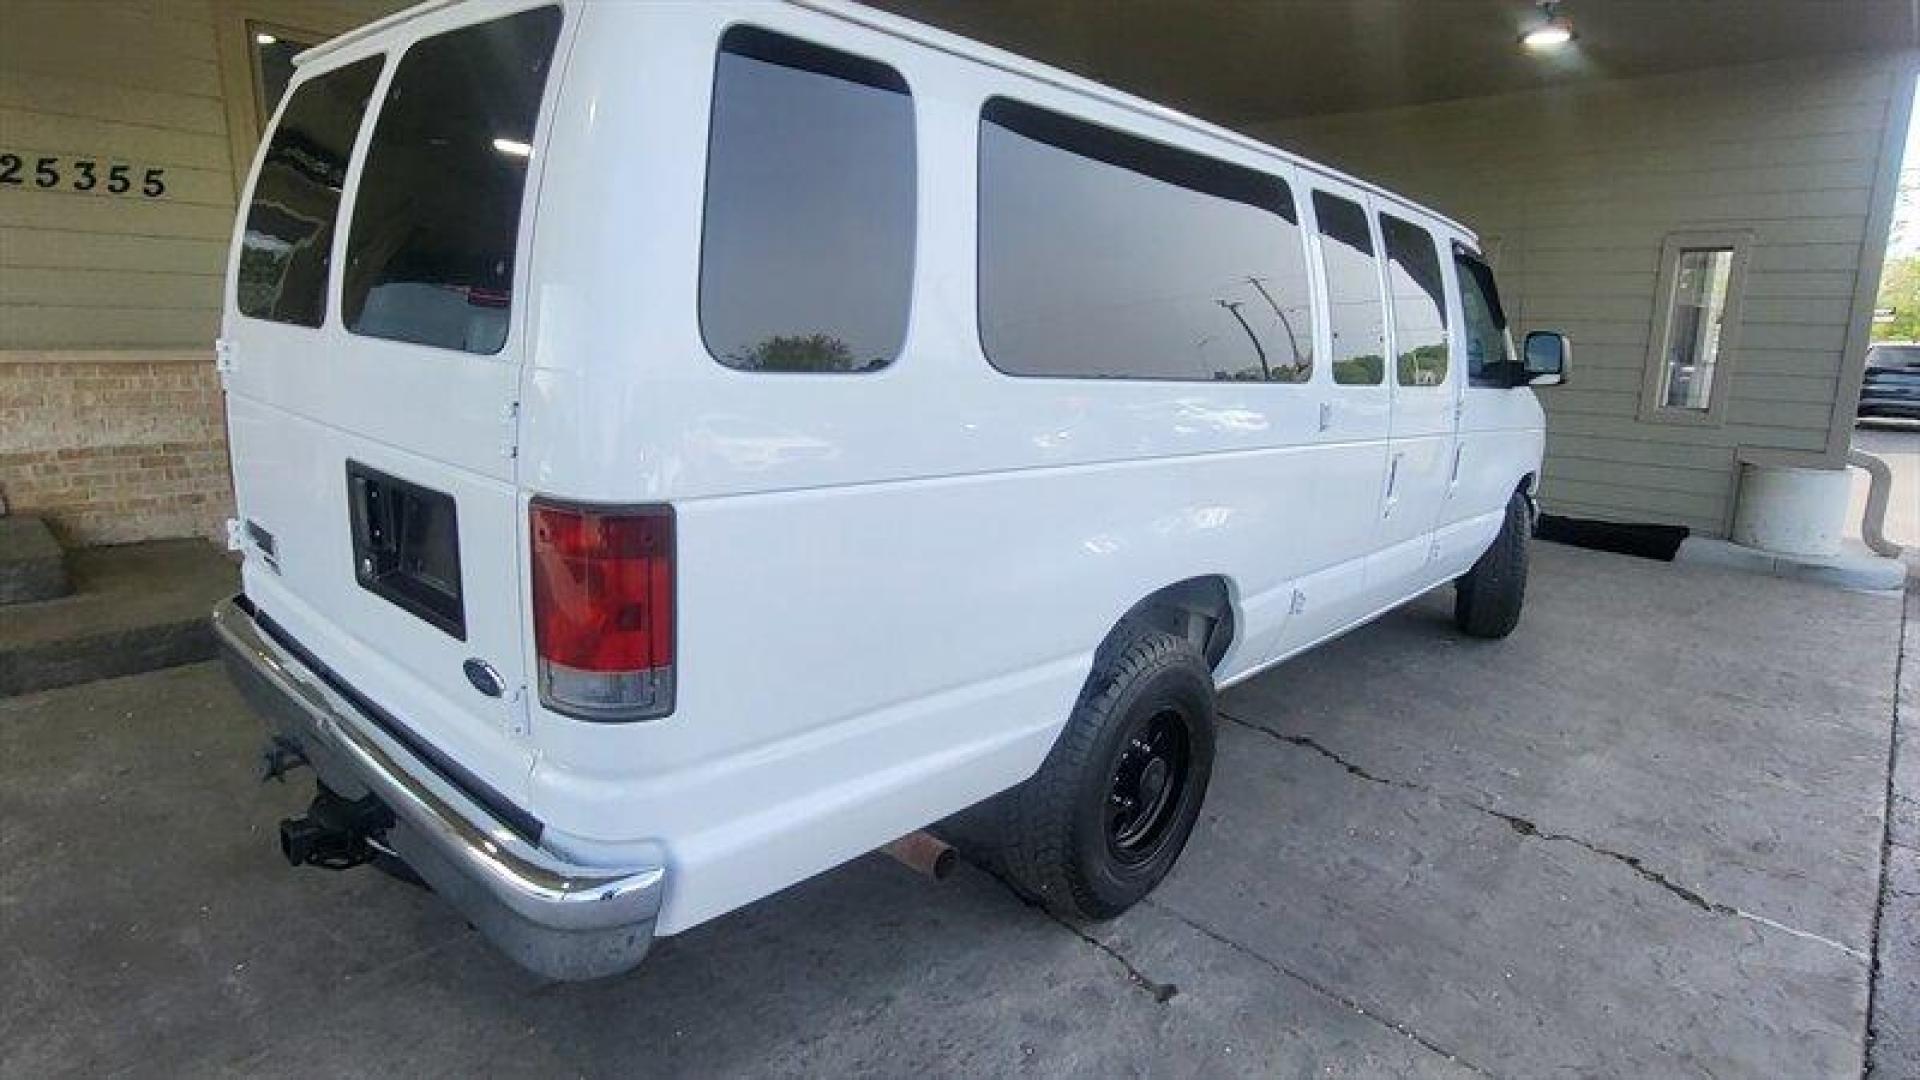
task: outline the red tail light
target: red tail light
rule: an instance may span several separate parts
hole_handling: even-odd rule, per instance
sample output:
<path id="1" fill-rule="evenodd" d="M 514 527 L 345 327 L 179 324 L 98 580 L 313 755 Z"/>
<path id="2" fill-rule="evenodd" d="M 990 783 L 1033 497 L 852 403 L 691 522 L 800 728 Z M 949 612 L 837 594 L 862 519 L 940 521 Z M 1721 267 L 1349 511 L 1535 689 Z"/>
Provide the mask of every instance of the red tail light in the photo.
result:
<path id="1" fill-rule="evenodd" d="M 536 499 L 530 509 L 533 618 L 542 702 L 557 711 L 589 720 L 639 720 L 669 715 L 674 707 L 674 519 L 671 507 L 612 508 L 568 505 Z"/>

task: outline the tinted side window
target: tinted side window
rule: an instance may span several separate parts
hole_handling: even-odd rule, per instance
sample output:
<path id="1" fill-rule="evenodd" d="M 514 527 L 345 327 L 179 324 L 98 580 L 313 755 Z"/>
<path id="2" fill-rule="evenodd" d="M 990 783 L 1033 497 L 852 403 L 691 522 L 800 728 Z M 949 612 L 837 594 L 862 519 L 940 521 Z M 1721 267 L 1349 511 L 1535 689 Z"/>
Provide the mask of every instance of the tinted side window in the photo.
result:
<path id="1" fill-rule="evenodd" d="M 332 246 L 349 157 L 383 60 L 371 57 L 307 81 L 296 90 L 268 144 L 247 215 L 237 278 L 237 305 L 242 315 L 311 327 L 322 325 Z"/>
<path id="2" fill-rule="evenodd" d="M 535 121 L 562 16 L 557 8 L 541 8 L 421 40 L 403 54 L 385 96 L 358 188 L 344 277 L 343 313 L 347 328 L 358 334 L 485 354 L 500 351 L 507 335 L 522 196 Z"/>
<path id="3" fill-rule="evenodd" d="M 1384 377 L 1384 316 L 1373 247 L 1364 210 L 1354 202 L 1317 191 L 1313 195 L 1327 284 L 1332 341 L 1332 371 L 1336 384 L 1369 385 L 1381 383 Z"/>
<path id="4" fill-rule="evenodd" d="M 700 322 L 707 349 L 722 363 L 741 370 L 803 372 L 867 372 L 892 362 L 904 342 L 911 300 L 916 184 L 913 105 L 904 79 L 887 65 L 752 28 L 735 26 L 722 39 L 715 75 L 701 263 Z"/>
<path id="5" fill-rule="evenodd" d="M 979 320 L 983 348 L 993 366 L 1010 374 L 1066 377 L 1301 382 L 1313 367 L 1311 295 L 1295 207 L 1286 184 L 1273 177 L 1008 100 L 995 98 L 983 111 L 980 139 Z"/>
<path id="6" fill-rule="evenodd" d="M 1489 269 L 1476 259 L 1462 254 L 1455 259 L 1459 279 L 1464 318 L 1464 342 L 1468 359 L 1469 385 L 1477 387 L 1505 388 L 1509 386 L 1513 356 L 1504 313 Z"/>
<path id="7" fill-rule="evenodd" d="M 1380 221 L 1389 272 L 1389 287 L 1393 302 L 1397 381 L 1402 386 L 1437 386 L 1445 383 L 1448 366 L 1445 293 L 1439 256 L 1430 232 L 1421 227 L 1389 215 L 1382 215 Z"/>

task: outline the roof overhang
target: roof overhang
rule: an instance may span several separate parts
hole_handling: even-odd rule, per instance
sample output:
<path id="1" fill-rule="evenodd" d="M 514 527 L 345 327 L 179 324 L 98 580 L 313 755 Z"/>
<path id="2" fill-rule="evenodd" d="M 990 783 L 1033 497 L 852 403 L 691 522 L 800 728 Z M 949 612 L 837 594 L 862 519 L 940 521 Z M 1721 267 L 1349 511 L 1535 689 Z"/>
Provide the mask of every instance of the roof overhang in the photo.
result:
<path id="1" fill-rule="evenodd" d="M 1625 78 L 1821 54 L 1912 49 L 1920 45 L 1920 0 L 1562 0 L 1558 12 L 1572 20 L 1578 37 L 1557 52 L 1530 52 L 1517 39 L 1541 17 L 1531 0 L 1157 0 L 1151 3 L 1108 0 L 866 0 L 876 6 L 1010 50 L 1229 126 L 1276 118 L 1380 108 L 1509 92 L 1571 81 Z"/>

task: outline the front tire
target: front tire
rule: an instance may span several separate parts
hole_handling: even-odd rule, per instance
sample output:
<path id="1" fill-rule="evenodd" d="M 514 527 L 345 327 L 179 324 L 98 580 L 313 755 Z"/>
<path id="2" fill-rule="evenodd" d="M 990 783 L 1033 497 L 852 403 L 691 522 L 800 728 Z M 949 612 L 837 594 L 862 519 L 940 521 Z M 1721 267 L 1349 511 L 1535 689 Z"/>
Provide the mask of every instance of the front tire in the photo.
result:
<path id="1" fill-rule="evenodd" d="M 1470 571 L 1456 582 L 1455 621 L 1460 630 L 1471 636 L 1486 639 L 1499 639 L 1508 636 L 1517 626 L 1524 602 L 1529 560 L 1530 511 L 1525 495 L 1517 490 L 1508 503 L 1504 522 L 1491 547 L 1483 554 Z"/>
<path id="2" fill-rule="evenodd" d="M 1037 774 L 1003 795 L 997 863 L 1016 887 L 1057 912 L 1093 919 L 1114 918 L 1146 896 L 1170 870 L 1184 848 L 1204 800 L 1214 755 L 1214 689 L 1211 671 L 1197 650 L 1185 639 L 1130 619 L 1098 651 L 1092 672 L 1065 729 Z"/>

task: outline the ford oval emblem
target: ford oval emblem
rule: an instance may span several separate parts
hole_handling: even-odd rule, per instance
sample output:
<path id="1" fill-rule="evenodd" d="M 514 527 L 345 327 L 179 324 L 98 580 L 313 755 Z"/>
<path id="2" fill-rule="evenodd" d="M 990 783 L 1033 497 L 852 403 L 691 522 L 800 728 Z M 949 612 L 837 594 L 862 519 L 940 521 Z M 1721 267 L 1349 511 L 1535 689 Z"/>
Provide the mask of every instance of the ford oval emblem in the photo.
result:
<path id="1" fill-rule="evenodd" d="M 477 657 L 467 659 L 462 667 L 467 679 L 475 689 L 490 697 L 500 697 L 503 692 L 504 686 L 501 676 L 490 664 Z"/>

